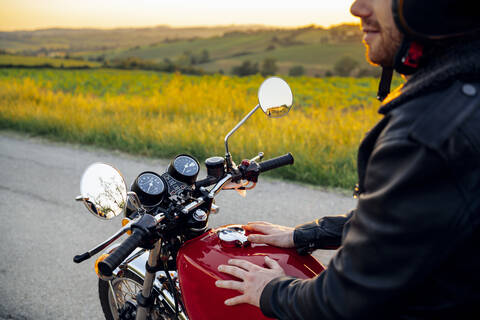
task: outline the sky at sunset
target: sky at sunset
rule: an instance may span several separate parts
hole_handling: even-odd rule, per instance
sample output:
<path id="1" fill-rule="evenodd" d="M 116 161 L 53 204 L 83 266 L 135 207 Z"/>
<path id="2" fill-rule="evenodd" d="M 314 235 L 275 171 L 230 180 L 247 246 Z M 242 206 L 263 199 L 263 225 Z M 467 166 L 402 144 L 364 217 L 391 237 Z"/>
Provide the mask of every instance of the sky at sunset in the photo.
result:
<path id="1" fill-rule="evenodd" d="M 243 0 L 239 1 L 223 0 L 178 0 L 174 1 L 170 0 L 0 0 L 0 29 L 5 31 L 57 27 L 77 28 L 82 27 L 104 28 L 125 27 L 147 27 L 159 25 L 182 26 L 204 26 L 240 24 L 259 24 L 275 26 L 299 26 L 313 24 L 324 26 L 328 26 L 345 22 L 355 22 L 359 21 L 350 15 L 349 8 L 353 0 L 293 0 L 289 1 L 277 0 Z"/>

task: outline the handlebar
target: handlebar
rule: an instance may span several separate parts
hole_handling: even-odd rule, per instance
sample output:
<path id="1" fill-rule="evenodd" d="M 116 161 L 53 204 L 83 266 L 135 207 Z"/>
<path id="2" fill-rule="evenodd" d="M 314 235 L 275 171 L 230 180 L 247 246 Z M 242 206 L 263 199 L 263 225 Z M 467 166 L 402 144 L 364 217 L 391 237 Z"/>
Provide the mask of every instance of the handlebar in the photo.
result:
<path id="1" fill-rule="evenodd" d="M 206 187 L 211 185 L 217 182 L 218 180 L 218 178 L 211 176 L 209 176 L 205 178 L 206 179 L 196 181 L 195 184 L 195 189 L 199 189 L 201 187 Z"/>
<path id="2" fill-rule="evenodd" d="M 164 218 L 163 214 L 154 217 L 145 213 L 141 219 L 135 222 L 132 226 L 132 235 L 129 237 L 106 258 L 97 265 L 100 273 L 105 276 L 110 277 L 115 269 L 138 247 L 140 247 L 149 234 L 151 229 Z M 197 181 L 196 188 L 210 185 L 216 182 L 215 186 L 209 192 L 208 197 L 213 198 L 223 187 L 227 183 L 235 179 L 241 179 L 244 172 L 242 171 L 235 173 L 228 173 L 221 179 L 213 177 L 208 177 L 203 180 Z M 256 177 L 260 173 L 275 169 L 287 165 L 294 164 L 294 159 L 291 153 L 289 153 L 257 164 L 255 164 Z M 94 249 L 82 255 L 74 256 L 74 262 L 78 263 L 87 259 L 121 236 L 131 224 L 129 224 L 109 239 Z"/>
<path id="3" fill-rule="evenodd" d="M 156 225 L 164 219 L 165 215 L 162 213 L 155 216 L 145 214 L 138 220 L 131 222 L 111 237 L 93 249 L 83 254 L 74 257 L 74 262 L 79 263 L 91 257 L 103 249 L 117 239 L 129 229 L 132 229 L 132 235 L 126 239 L 106 258 L 98 263 L 98 267 L 99 273 L 107 277 L 112 276 L 113 272 L 136 248 L 141 247 L 155 229 Z M 226 183 L 240 179 L 245 179 L 256 182 L 259 173 L 264 172 L 295 163 L 291 152 L 282 156 L 277 157 L 260 163 L 256 163 L 254 158 L 250 161 L 246 161 L 246 167 L 241 168 L 232 172 L 228 173 L 220 179 L 219 178 L 210 176 L 203 180 L 197 181 L 195 187 L 198 188 L 214 184 L 216 185 L 208 192 L 208 198 L 213 199 L 218 192 L 223 189 Z M 202 204 L 206 200 L 203 198 L 198 198 L 197 202 L 191 202 L 192 208 L 185 207 L 187 213 Z M 253 178 L 248 176 L 249 172 L 253 172 Z"/>
<path id="4" fill-rule="evenodd" d="M 118 247 L 105 259 L 98 264 L 99 272 L 103 275 L 109 277 L 112 275 L 114 270 L 133 252 L 136 248 L 140 246 L 146 234 L 145 230 L 139 229 L 134 229 L 133 233 Z"/>
<path id="5" fill-rule="evenodd" d="M 267 160 L 263 162 L 259 163 L 259 171 L 261 172 L 265 172 L 282 166 L 289 165 L 294 163 L 294 159 L 291 153 L 288 153 L 288 154 Z"/>

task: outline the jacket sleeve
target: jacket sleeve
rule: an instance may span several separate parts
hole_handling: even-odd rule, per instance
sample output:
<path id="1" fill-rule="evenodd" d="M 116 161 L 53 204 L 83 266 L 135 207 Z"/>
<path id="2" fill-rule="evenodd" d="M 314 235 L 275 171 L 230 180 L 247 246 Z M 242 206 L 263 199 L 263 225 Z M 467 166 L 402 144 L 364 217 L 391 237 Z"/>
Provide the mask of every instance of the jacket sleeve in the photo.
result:
<path id="1" fill-rule="evenodd" d="M 465 225 L 462 221 L 462 196 L 449 172 L 446 162 L 432 150 L 418 144 L 403 139 L 388 141 L 378 144 L 371 154 L 366 170 L 364 190 L 359 199 L 356 211 L 345 227 L 343 245 L 332 259 L 327 269 L 315 278 L 306 280 L 284 277 L 277 278 L 268 283 L 261 295 L 260 308 L 266 316 L 282 319 L 388 319 L 387 313 L 394 313 L 402 308 L 402 299 L 434 269 L 435 265 L 444 262 L 465 231 Z"/>
<path id="2" fill-rule="evenodd" d="M 312 251 L 316 249 L 336 249 L 341 245 L 341 241 L 344 225 L 352 217 L 354 210 L 345 215 L 331 216 L 321 218 L 308 223 L 297 226 L 294 231 L 294 243 L 299 254 L 304 254 Z"/>

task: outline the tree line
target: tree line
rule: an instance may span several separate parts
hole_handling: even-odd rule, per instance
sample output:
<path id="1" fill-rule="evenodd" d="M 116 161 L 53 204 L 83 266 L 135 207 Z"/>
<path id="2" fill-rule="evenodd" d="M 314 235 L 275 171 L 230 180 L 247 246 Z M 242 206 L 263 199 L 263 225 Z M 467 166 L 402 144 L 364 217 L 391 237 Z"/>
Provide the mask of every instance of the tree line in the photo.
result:
<path id="1" fill-rule="evenodd" d="M 132 56 L 131 57 L 108 59 L 103 55 L 89 57 L 88 60 L 102 63 L 102 67 L 106 68 L 127 69 L 139 69 L 173 73 L 178 72 L 186 74 L 199 75 L 210 73 L 202 69 L 202 65 L 211 61 L 208 50 L 203 50 L 198 53 L 194 53 L 187 51 L 181 56 L 173 60 L 168 58 L 163 59 L 161 63 Z M 342 56 L 333 66 L 333 68 L 314 75 L 316 77 L 327 77 L 331 76 L 350 77 L 360 77 L 379 76 L 379 71 L 375 68 L 361 68 L 359 62 L 355 59 L 349 56 Z M 245 60 L 238 65 L 232 67 L 229 73 L 240 77 L 259 74 L 265 77 L 274 75 L 279 73 L 279 69 L 276 58 L 268 57 L 261 62 L 248 60 Z M 44 63 L 36 66 L 12 64 L 6 65 L 4 64 L 0 67 L 8 67 L 12 68 L 16 67 L 23 68 L 31 67 L 40 68 L 72 68 L 79 69 L 90 68 L 90 66 L 77 66 L 73 67 L 69 66 L 55 66 L 48 63 Z M 288 76 L 297 77 L 305 75 L 307 71 L 305 67 L 301 65 L 294 65 L 288 69 Z M 83 60 L 82 58 L 65 56 L 65 59 Z M 225 70 L 218 70 L 217 73 L 225 74 Z"/>

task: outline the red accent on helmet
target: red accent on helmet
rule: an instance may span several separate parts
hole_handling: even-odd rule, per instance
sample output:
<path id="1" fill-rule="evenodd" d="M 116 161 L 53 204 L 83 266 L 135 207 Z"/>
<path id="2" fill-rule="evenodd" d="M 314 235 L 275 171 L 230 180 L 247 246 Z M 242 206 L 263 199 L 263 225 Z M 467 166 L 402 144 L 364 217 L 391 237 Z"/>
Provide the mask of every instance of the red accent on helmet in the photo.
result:
<path id="1" fill-rule="evenodd" d="M 412 42 L 408 51 L 406 55 L 402 61 L 404 65 L 405 65 L 412 68 L 418 68 L 420 61 L 420 60 L 423 55 L 423 50 L 424 48 L 422 44 L 416 42 Z"/>

